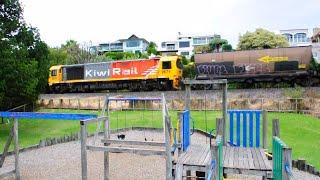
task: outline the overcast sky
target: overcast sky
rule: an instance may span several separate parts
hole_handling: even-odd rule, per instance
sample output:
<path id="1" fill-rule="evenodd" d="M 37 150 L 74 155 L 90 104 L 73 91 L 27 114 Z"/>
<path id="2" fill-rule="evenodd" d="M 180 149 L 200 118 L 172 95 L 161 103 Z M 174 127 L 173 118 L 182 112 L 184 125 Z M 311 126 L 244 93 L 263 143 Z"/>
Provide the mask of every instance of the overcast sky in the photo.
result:
<path id="1" fill-rule="evenodd" d="M 302 28 L 308 28 L 310 35 L 313 27 L 320 26 L 320 0 L 267 0 L 263 1 L 253 0 L 149 0 L 43 0 L 21 0 L 24 7 L 24 17 L 27 23 L 32 25 L 40 30 L 41 38 L 52 47 L 60 45 L 69 39 L 73 39 L 81 43 L 91 41 L 95 44 L 105 42 L 114 41 L 121 38 L 128 38 L 131 34 L 135 34 L 139 37 L 143 37 L 149 41 L 154 41 L 158 43 L 162 41 L 175 40 L 179 31 L 183 34 L 219 34 L 230 42 L 235 47 L 239 36 L 247 31 L 252 31 L 260 27 L 276 32 L 281 29 Z"/>

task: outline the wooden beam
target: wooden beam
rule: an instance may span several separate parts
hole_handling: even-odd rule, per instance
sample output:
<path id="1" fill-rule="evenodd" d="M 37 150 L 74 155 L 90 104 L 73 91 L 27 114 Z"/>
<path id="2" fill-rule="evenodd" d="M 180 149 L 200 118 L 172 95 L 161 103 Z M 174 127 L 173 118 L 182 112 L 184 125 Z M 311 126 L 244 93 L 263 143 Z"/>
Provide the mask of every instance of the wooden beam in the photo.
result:
<path id="1" fill-rule="evenodd" d="M 290 171 L 292 172 L 292 149 L 287 147 L 285 147 L 282 149 L 283 157 L 282 162 L 283 160 L 282 166 L 283 164 L 282 171 L 282 179 L 287 180 L 291 179 L 290 178 L 289 174 L 286 172 L 285 167 L 286 165 L 289 166 Z"/>
<path id="2" fill-rule="evenodd" d="M 163 156 L 166 155 L 166 151 L 164 150 L 144 149 L 142 148 L 121 147 L 117 147 L 99 146 L 95 146 L 87 145 L 87 149 L 89 150 L 96 151 L 101 151 L 115 153 L 130 153 L 142 155 L 159 155 Z"/>
<path id="3" fill-rule="evenodd" d="M 4 179 L 4 178 L 14 174 L 15 172 L 15 170 L 9 170 L 11 171 L 2 172 L 4 173 L 0 174 L 0 179 Z"/>
<path id="4" fill-rule="evenodd" d="M 222 102 L 223 118 L 223 140 L 222 138 L 223 142 L 223 145 L 226 145 L 227 139 L 226 133 L 227 129 L 226 131 L 227 126 L 226 128 L 227 116 L 227 83 L 225 83 L 225 85 L 224 83 L 222 87 L 223 93 Z"/>
<path id="5" fill-rule="evenodd" d="M 14 153 L 15 161 L 15 179 L 18 180 L 20 179 L 19 158 L 19 148 L 18 127 L 18 119 L 14 118 L 13 134 L 14 144 L 14 149 L 15 155 Z"/>
<path id="6" fill-rule="evenodd" d="M 82 180 L 87 180 L 87 154 L 86 150 L 87 134 L 87 129 L 86 131 L 87 125 L 85 124 L 81 124 L 81 130 L 80 134 L 81 144 L 81 162 L 82 176 Z"/>
<path id="7" fill-rule="evenodd" d="M 10 132 L 8 138 L 4 147 L 4 149 L 2 155 L 0 159 L 0 169 L 3 165 L 4 161 L 9 149 L 11 143 L 13 138 L 13 132 L 14 134 L 13 130 L 14 132 L 13 126 L 10 130 Z"/>
<path id="8" fill-rule="evenodd" d="M 147 141 L 138 141 L 116 140 L 106 140 L 104 139 L 100 141 L 103 143 L 114 144 L 118 144 L 133 145 L 137 145 L 154 146 L 163 146 L 164 148 L 165 144 L 164 142 Z"/>
<path id="9" fill-rule="evenodd" d="M 104 117 L 93 118 L 91 119 L 81 120 L 80 122 L 83 124 L 89 124 L 95 122 L 104 121 L 108 118 L 104 116 Z"/>
<path id="10" fill-rule="evenodd" d="M 279 123 L 279 119 L 273 119 L 272 124 L 273 129 L 272 130 L 272 136 L 276 136 L 280 138 L 280 130 Z"/>
<path id="11" fill-rule="evenodd" d="M 185 89 L 185 108 L 183 109 L 187 110 L 190 110 L 191 100 L 191 86 L 190 84 L 186 84 Z"/>

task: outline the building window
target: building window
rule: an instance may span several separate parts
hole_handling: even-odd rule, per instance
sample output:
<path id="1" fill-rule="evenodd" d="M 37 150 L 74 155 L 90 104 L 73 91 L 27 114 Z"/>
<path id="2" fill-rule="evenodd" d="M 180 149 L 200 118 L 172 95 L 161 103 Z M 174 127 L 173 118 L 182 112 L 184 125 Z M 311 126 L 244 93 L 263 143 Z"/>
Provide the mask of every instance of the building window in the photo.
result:
<path id="1" fill-rule="evenodd" d="M 302 42 L 307 42 L 306 34 L 304 33 L 298 33 L 294 35 L 295 42 L 299 42 L 297 43 Z"/>
<path id="2" fill-rule="evenodd" d="M 171 69 L 171 61 L 165 61 L 163 62 L 162 63 L 162 69 Z"/>
<path id="3" fill-rule="evenodd" d="M 207 43 L 209 43 L 215 38 L 213 37 L 208 37 L 207 39 Z"/>
<path id="4" fill-rule="evenodd" d="M 113 43 L 111 44 L 110 45 L 110 50 L 122 50 L 123 48 L 123 44 L 121 43 Z"/>
<path id="5" fill-rule="evenodd" d="M 283 35 L 287 38 L 288 42 L 293 42 L 293 38 L 292 34 L 286 33 L 284 34 Z"/>
<path id="6" fill-rule="evenodd" d="M 127 47 L 139 47 L 140 46 L 140 42 L 138 41 L 127 41 L 126 43 Z"/>
<path id="7" fill-rule="evenodd" d="M 175 50 L 175 45 L 173 44 L 167 44 L 167 50 Z"/>
<path id="8" fill-rule="evenodd" d="M 183 48 L 190 47 L 190 42 L 188 41 L 182 41 L 180 42 L 179 43 L 179 48 Z"/>
<path id="9" fill-rule="evenodd" d="M 162 48 L 165 48 L 166 47 L 166 43 L 164 42 L 162 42 L 161 45 Z"/>
<path id="10" fill-rule="evenodd" d="M 194 38 L 193 40 L 193 44 L 197 45 L 202 44 L 206 44 L 206 38 L 204 37 L 200 38 Z"/>
<path id="11" fill-rule="evenodd" d="M 186 56 L 190 55 L 189 54 L 189 52 L 187 51 L 183 52 L 181 52 L 181 55 Z"/>

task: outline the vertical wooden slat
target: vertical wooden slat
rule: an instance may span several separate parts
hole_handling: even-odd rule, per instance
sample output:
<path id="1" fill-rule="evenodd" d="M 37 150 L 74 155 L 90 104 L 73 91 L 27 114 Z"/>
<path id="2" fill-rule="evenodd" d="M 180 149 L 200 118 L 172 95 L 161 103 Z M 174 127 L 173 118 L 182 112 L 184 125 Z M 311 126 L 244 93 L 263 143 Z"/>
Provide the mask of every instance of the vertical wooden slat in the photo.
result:
<path id="1" fill-rule="evenodd" d="M 16 175 L 15 179 L 18 180 L 20 179 L 20 175 L 19 162 L 19 148 L 18 127 L 18 119 L 14 118 L 14 124 L 13 128 L 14 128 L 13 132 L 15 133 L 13 133 L 14 143 L 15 159 L 15 175 Z"/>

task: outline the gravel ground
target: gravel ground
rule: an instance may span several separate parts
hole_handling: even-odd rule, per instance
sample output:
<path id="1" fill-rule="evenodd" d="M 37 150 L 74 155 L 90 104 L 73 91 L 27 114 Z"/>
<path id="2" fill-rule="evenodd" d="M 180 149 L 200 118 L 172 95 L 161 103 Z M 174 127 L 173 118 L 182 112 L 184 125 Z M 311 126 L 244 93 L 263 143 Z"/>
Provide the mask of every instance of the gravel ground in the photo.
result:
<path id="1" fill-rule="evenodd" d="M 39 179 L 43 180 L 48 179 L 58 180 L 65 179 L 72 180 L 81 179 L 80 142 L 78 141 L 60 144 L 26 152 L 20 153 L 21 179 L 31 179 L 29 180 Z M 123 180 L 130 179 L 147 179 L 151 180 L 156 179 L 165 179 L 165 158 L 158 156 L 144 156 L 122 153 L 112 153 L 110 156 L 110 167 L 111 179 L 119 179 Z M 103 152 L 94 152 L 88 151 L 88 179 L 103 179 Z M 162 131 L 140 131 L 137 130 L 133 131 L 122 132 L 126 135 L 126 140 L 144 140 L 146 137 L 148 141 L 163 141 Z M 320 180 L 320 178 L 306 173 L 295 170 L 294 173 L 297 179 Z M 199 134 L 195 133 L 192 137 L 192 144 L 204 144 L 210 141 L 209 139 Z M 9 167 L 13 167 L 14 163 L 13 156 L 9 156 L 6 160 L 2 170 Z M 229 178 L 244 179 L 261 179 L 261 177 L 243 176 L 231 176 L 230 174 Z M 89 138 L 87 143 L 92 143 L 99 144 L 100 137 L 98 138 Z M 111 138 L 115 139 L 117 134 L 112 134 Z M 13 177 L 9 177 L 6 179 L 14 179 Z"/>

